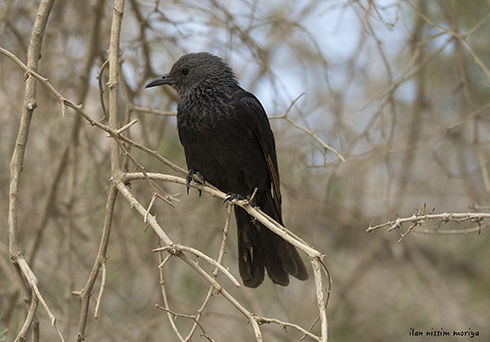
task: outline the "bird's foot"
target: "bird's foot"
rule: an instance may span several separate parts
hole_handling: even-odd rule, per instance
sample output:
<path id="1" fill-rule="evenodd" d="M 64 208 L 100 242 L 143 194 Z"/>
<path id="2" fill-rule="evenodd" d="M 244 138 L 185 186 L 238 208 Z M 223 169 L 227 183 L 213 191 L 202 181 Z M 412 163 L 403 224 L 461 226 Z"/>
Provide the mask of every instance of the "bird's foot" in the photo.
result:
<path id="1" fill-rule="evenodd" d="M 225 203 L 236 199 L 237 200 L 244 200 L 244 199 L 241 195 L 234 193 L 231 192 L 227 193 L 227 196 L 223 202 L 224 205 Z"/>
<path id="2" fill-rule="evenodd" d="M 192 181 L 194 181 L 199 184 L 203 185 L 205 184 L 205 180 L 202 174 L 198 171 L 192 170 L 194 169 L 189 169 L 188 173 L 186 177 L 186 182 L 187 194 L 189 194 L 190 185 Z M 195 180 L 197 179 L 193 178 L 193 175 L 197 176 L 200 180 Z M 200 190 L 198 190 L 199 194 L 199 197 L 201 197 L 202 191 Z"/>
<path id="3" fill-rule="evenodd" d="M 256 206 L 257 208 L 257 205 L 255 201 L 255 199 L 253 195 L 248 195 L 247 198 L 246 198 L 250 205 L 255 208 Z"/>

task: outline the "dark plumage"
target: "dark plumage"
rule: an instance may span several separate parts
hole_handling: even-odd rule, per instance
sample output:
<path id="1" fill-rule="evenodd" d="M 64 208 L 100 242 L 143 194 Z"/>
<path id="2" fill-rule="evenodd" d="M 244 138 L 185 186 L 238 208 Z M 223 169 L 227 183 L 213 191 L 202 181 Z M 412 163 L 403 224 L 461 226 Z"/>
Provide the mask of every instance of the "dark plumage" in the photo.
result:
<path id="1" fill-rule="evenodd" d="M 173 66 L 170 72 L 149 82 L 145 88 L 166 84 L 173 87 L 179 95 L 177 118 L 179 136 L 185 151 L 185 155 L 190 175 L 196 174 L 222 191 L 243 198 L 249 196 L 258 188 L 254 201 L 264 212 L 282 224 L 280 186 L 274 137 L 266 114 L 262 106 L 255 96 L 240 87 L 232 70 L 221 58 L 208 53 L 201 52 L 183 55 Z M 305 266 L 294 246 L 287 242 L 253 219 L 241 208 L 235 207 L 238 235 L 239 271 L 245 285 L 249 287 L 258 287 L 264 280 L 264 265 L 273 282 L 285 286 L 289 285 L 289 274 L 303 281 L 308 278 Z"/>

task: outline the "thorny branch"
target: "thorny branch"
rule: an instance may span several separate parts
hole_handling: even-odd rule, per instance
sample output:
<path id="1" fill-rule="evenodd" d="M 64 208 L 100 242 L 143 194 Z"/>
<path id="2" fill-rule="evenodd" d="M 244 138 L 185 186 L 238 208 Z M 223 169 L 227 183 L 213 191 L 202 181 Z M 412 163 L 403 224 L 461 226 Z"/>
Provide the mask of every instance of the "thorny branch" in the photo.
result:
<path id="1" fill-rule="evenodd" d="M 286 46 L 295 52 L 305 75 L 319 70 L 318 66 L 323 66 L 325 77 L 322 87 L 317 87 L 318 83 L 307 81 L 309 87 L 312 83 L 317 88 L 319 95 L 313 94 L 308 104 L 309 109 L 318 110 L 328 120 L 334 119 L 333 125 L 328 127 L 329 134 L 338 134 L 343 155 L 337 154 L 340 160 L 345 156 L 347 163 L 337 163 L 326 171 L 330 173 L 327 178 L 328 185 L 324 198 L 327 205 L 333 200 L 338 207 L 343 207 L 347 213 L 344 217 L 337 211 L 328 218 L 332 222 L 341 222 L 347 225 L 357 223 L 359 218 L 350 214 L 364 208 L 365 196 L 357 196 L 358 188 L 355 182 L 355 178 L 370 177 L 369 181 L 379 186 L 400 178 L 398 164 L 389 165 L 389 159 L 396 160 L 393 155 L 412 154 L 416 157 L 408 162 L 413 166 L 420 160 L 419 152 L 433 152 L 433 158 L 426 165 L 425 177 L 430 175 L 431 167 L 442 168 L 449 179 L 465 182 L 466 195 L 471 200 L 481 201 L 484 191 L 490 195 L 490 182 L 488 176 L 488 167 L 485 158 L 488 149 L 487 132 L 489 103 L 480 94 L 480 90 L 484 95 L 485 83 L 473 76 L 472 71 L 477 70 L 483 71 L 480 76 L 486 80 L 490 79 L 490 73 L 484 59 L 480 55 L 485 45 L 477 42 L 482 40 L 490 15 L 469 15 L 461 1 L 437 3 L 429 12 L 424 9 L 422 0 L 408 2 L 399 0 L 388 6 L 378 7 L 373 1 L 349 1 L 332 6 L 331 10 L 354 8 L 355 18 L 362 30 L 357 48 L 349 60 L 343 59 L 339 65 L 328 52 L 323 55 L 324 44 L 316 44 L 316 32 L 308 36 L 315 48 L 308 48 L 309 42 L 299 42 L 293 37 L 299 31 L 293 31 L 292 27 L 302 29 L 299 19 L 309 20 L 308 15 L 318 8 L 313 1 L 294 17 L 270 16 L 268 12 L 259 13 L 258 8 L 260 2 L 254 1 L 247 3 L 251 8 L 250 17 L 245 20 L 236 20 L 235 14 L 219 1 L 210 1 L 211 6 L 199 7 L 200 14 L 208 15 L 212 24 L 220 25 L 219 21 L 223 21 L 225 34 L 229 36 L 229 42 L 222 42 L 217 38 L 209 45 L 232 56 L 242 44 L 247 46 L 259 67 L 250 83 L 255 84 L 267 74 L 272 74 L 269 64 L 271 56 L 277 56 L 279 51 Z M 134 12 L 137 27 L 135 38 L 124 39 L 123 44 L 129 43 L 135 46 L 130 53 L 136 52 L 134 57 L 124 51 L 125 68 L 131 63 L 139 69 L 133 73 L 136 86 L 131 86 L 129 90 L 122 89 L 119 98 L 119 111 L 126 114 L 115 124 L 108 124 L 109 114 L 109 106 L 117 103 L 100 89 L 100 96 L 105 95 L 105 102 L 101 101 L 106 119 L 99 123 L 91 118 L 80 104 L 91 108 L 92 103 L 86 103 L 82 95 L 86 90 L 79 92 L 74 103 L 69 101 L 61 89 L 66 89 L 63 79 L 57 77 L 66 70 L 77 74 L 82 82 L 90 87 L 89 78 L 95 55 L 102 62 L 105 58 L 99 45 L 106 44 L 109 30 L 102 27 L 99 33 L 95 26 L 90 36 L 99 37 L 91 40 L 91 48 L 87 50 L 87 61 L 82 68 L 71 66 L 80 64 L 81 60 L 65 57 L 70 64 L 70 68 L 64 69 L 62 62 L 57 73 L 51 73 L 49 69 L 49 59 L 55 50 L 43 51 L 44 56 L 42 61 L 48 60 L 39 70 L 53 78 L 50 82 L 37 74 L 37 69 L 31 62 L 31 57 L 37 58 L 41 55 L 29 53 L 25 69 L 13 59 L 25 72 L 26 80 L 26 93 L 32 94 L 33 84 L 40 82 L 48 88 L 52 84 L 60 87 L 58 93 L 51 91 L 60 105 L 63 116 L 69 107 L 78 112 L 71 131 L 66 131 L 65 149 L 53 174 L 49 175 L 50 183 L 41 209 L 42 213 L 35 228 L 37 235 L 34 240 L 30 240 L 27 252 L 20 248 L 17 253 L 11 253 L 14 272 L 19 282 L 16 298 L 12 302 L 11 307 L 17 306 L 19 293 L 26 302 L 26 316 L 15 340 L 22 341 L 29 338 L 28 331 L 32 331 L 32 341 L 40 341 L 38 323 L 36 316 L 40 301 L 42 308 L 47 310 L 51 319 L 55 316 L 67 326 L 67 335 L 73 321 L 68 314 L 71 310 L 67 300 L 63 304 L 63 312 L 67 316 L 62 318 L 55 311 L 51 312 L 46 304 L 50 304 L 48 293 L 43 290 L 43 280 L 39 285 L 35 274 L 44 275 L 40 256 L 46 241 L 42 240 L 43 232 L 52 226 L 47 222 L 61 213 L 69 223 L 75 222 L 71 210 L 80 208 L 75 201 L 79 200 L 76 187 L 69 190 L 68 201 L 61 197 L 57 188 L 60 179 L 71 177 L 72 184 L 84 180 L 76 174 L 81 163 L 70 164 L 73 159 L 80 163 L 79 157 L 84 155 L 74 151 L 76 143 L 73 132 L 78 133 L 82 116 L 93 126 L 105 131 L 111 139 L 111 144 L 120 150 L 119 158 L 123 159 L 127 165 L 135 165 L 135 173 L 125 173 L 118 170 L 112 174 L 111 187 L 107 200 L 107 205 L 114 202 L 119 189 L 127 189 L 132 196 L 136 193 L 120 180 L 144 181 L 151 186 L 151 200 L 149 205 L 145 203 L 140 212 L 142 222 L 147 223 L 153 228 L 150 210 L 155 211 L 159 200 L 167 200 L 170 205 L 175 199 L 168 196 L 159 185 L 162 182 L 172 182 L 183 186 L 182 178 L 173 176 L 150 173 L 130 152 L 138 149 L 161 161 L 181 176 L 187 172 L 131 138 L 130 134 L 137 133 L 149 140 L 148 134 L 141 134 L 140 130 L 145 130 L 145 125 L 140 125 L 147 117 L 143 118 L 137 123 L 131 115 L 135 114 L 148 113 L 165 117 L 175 116 L 175 112 L 144 108 L 145 102 L 140 100 L 141 82 L 148 78 L 156 64 L 150 64 L 152 51 L 155 46 L 165 40 L 165 44 L 161 44 L 154 50 L 163 51 L 172 60 L 175 56 L 177 46 L 179 52 L 187 49 L 180 41 L 181 37 L 189 37 L 189 31 L 184 28 L 185 23 L 169 16 L 163 9 L 160 1 L 143 5 L 135 1 L 131 0 L 131 8 Z M 368 231 L 383 228 L 400 232 L 401 236 L 400 241 L 410 233 L 441 235 L 454 234 L 467 234 L 479 232 L 489 226 L 487 214 L 479 213 L 442 213 L 426 212 L 424 208 L 413 215 L 393 220 L 376 226 L 370 225 Z M 209 291 L 201 307 L 190 315 L 178 313 L 173 308 L 166 306 L 166 310 L 173 320 L 177 317 L 186 317 L 194 320 L 194 327 L 189 331 L 187 336 L 176 331 L 177 336 L 184 341 L 189 341 L 195 331 L 206 329 L 204 321 L 200 321 L 206 304 L 221 288 L 229 286 L 235 290 L 233 284 L 227 281 L 228 277 L 217 277 L 222 272 L 215 262 L 221 265 L 227 233 L 223 233 L 223 241 L 219 256 L 198 257 L 190 250 L 175 250 L 183 259 L 167 252 L 174 251 L 171 247 L 159 252 L 162 256 L 160 271 L 164 271 L 165 266 L 169 260 L 176 260 L 185 262 L 209 282 Z M 109 281 L 110 262 L 105 266 L 106 256 L 104 249 L 108 247 L 110 227 L 105 224 L 100 241 L 99 251 L 93 264 L 93 268 L 82 291 L 74 291 L 81 299 L 80 320 L 77 339 L 83 340 L 88 316 L 86 309 L 91 305 L 95 307 L 96 316 L 101 309 L 101 316 L 104 315 L 104 297 L 110 295 L 110 288 L 105 288 L 105 272 Z M 26 159 L 23 164 L 17 153 L 26 147 L 28 128 L 27 117 L 22 113 L 18 140 L 15 145 L 11 166 L 11 179 L 9 216 L 10 246 L 18 246 L 17 237 L 22 242 L 23 234 L 31 232 L 19 225 L 18 233 L 11 228 L 18 225 L 11 225 L 11 213 L 17 210 L 15 205 L 19 198 L 14 188 L 28 179 L 26 175 L 32 170 L 29 166 L 21 175 L 25 164 L 32 166 Z M 8 7 L 13 8 L 17 4 L 26 2 L 7 1 L 7 10 L 2 14 L 1 23 L 5 28 L 1 35 L 3 47 L 14 46 L 6 39 L 13 34 L 20 48 L 16 54 L 24 57 L 28 49 L 28 40 L 23 37 L 23 29 L 13 23 L 13 18 L 18 18 L 17 13 L 8 13 Z M 311 127 L 310 117 L 301 124 L 297 121 L 293 121 L 292 108 L 300 97 L 291 104 L 285 114 L 270 119 L 283 119 L 295 128 L 305 132 L 319 143 L 325 154 L 332 150 L 320 138 L 323 128 Z M 304 331 L 302 327 L 270 318 L 255 316 L 250 312 L 259 312 L 251 303 L 254 310 L 243 311 L 253 329 L 257 339 L 262 339 L 261 325 L 265 323 L 275 323 L 282 327 L 291 327 L 316 340 L 320 337 Z M 402 95 L 406 93 L 405 85 L 417 89 L 427 83 L 422 74 L 441 76 L 440 70 L 445 87 L 429 87 L 418 91 L 422 93 L 420 105 L 410 100 L 404 99 Z M 386 45 L 386 37 L 378 28 L 383 25 L 390 31 L 403 22 L 407 35 L 404 43 L 395 46 L 401 50 L 393 54 L 392 46 Z M 392 205 L 390 212 L 398 207 L 390 200 L 394 197 L 403 201 L 413 194 L 400 187 L 392 187 L 381 196 Z M 401 169 L 406 173 L 407 184 L 414 188 L 420 185 L 419 180 L 424 181 L 428 178 L 418 177 L 421 171 L 413 167 L 406 168 L 402 165 Z M 363 260 L 356 269 L 369 269 L 361 265 L 375 265 L 370 251 L 364 254 L 356 251 L 350 255 L 352 259 Z M 94 9 L 98 16 L 94 18 L 94 23 L 101 23 L 109 6 L 104 0 L 97 0 Z M 272 221 L 264 213 L 256 211 L 279 231 L 308 248 L 308 244 Z M 380 166 L 379 159 L 385 157 L 389 174 L 388 179 L 376 182 L 375 175 Z M 270 28 L 279 28 L 270 30 L 274 35 L 269 36 L 267 44 L 263 44 L 254 37 L 258 29 Z M 109 59 L 100 67 L 99 80 L 101 87 L 109 78 Z M 112 48 L 107 52 L 112 53 L 112 71 L 119 71 L 115 66 L 123 60 L 120 53 L 115 53 Z M 337 72 L 338 67 L 344 74 L 346 83 L 329 82 L 329 77 L 333 82 L 332 72 Z M 33 111 L 37 105 L 36 99 L 25 97 L 23 110 Z M 449 95 L 457 105 L 444 108 L 439 107 L 440 100 L 445 98 Z M 54 37 L 60 29 L 70 28 L 57 19 L 55 24 L 50 27 Z M 415 20 L 402 20 L 401 12 L 406 8 L 417 15 Z M 325 169 L 321 169 L 306 185 L 321 183 Z M 315 278 L 321 280 L 323 263 L 312 262 L 315 277 L 320 270 L 320 276 Z M 329 290 L 317 293 L 317 302 L 328 302 Z M 163 25 L 175 30 L 175 36 L 167 36 L 159 31 Z M 359 86 L 359 78 L 366 86 L 355 90 L 359 97 L 353 98 L 349 96 L 353 87 Z M 64 245 L 66 255 L 72 256 L 70 236 Z M 113 76 L 106 93 L 112 90 L 117 98 L 115 78 Z M 198 267 L 207 262 L 215 271 L 206 273 Z M 444 153 L 446 148 L 454 141 L 457 146 L 456 152 L 451 147 L 451 157 Z M 375 58 L 364 66 L 365 59 L 374 57 L 368 53 L 369 46 L 373 47 Z M 445 222 L 469 228 L 449 230 Z M 68 224 L 63 231 L 67 235 L 77 230 Z M 355 288 L 349 281 L 343 291 L 347 293 Z M 416 139 L 403 139 L 410 135 L 407 128 L 416 133 Z M 71 31 L 67 31 L 62 37 L 69 43 L 73 42 L 69 36 Z M 407 121 L 411 119 L 420 126 L 407 127 Z M 35 17 L 35 9 L 26 7 L 29 16 Z M 5 262 L 0 259 L 0 270 L 9 269 L 10 265 L 4 266 Z M 75 283 L 70 279 L 65 285 L 70 291 Z M 33 30 L 33 37 L 38 38 L 43 31 Z M 149 118 L 153 122 L 166 123 L 168 120 Z M 70 84 L 71 91 L 86 88 Z M 10 119 L 16 126 L 18 118 L 12 114 Z M 423 30 L 417 34 L 416 23 L 420 23 Z M 120 71 L 118 83 L 125 82 L 124 77 Z M 443 74 L 449 68 L 454 71 L 451 76 Z M 419 114 L 419 119 L 410 113 L 410 109 Z M 101 179 L 107 180 L 110 176 L 102 173 Z M 231 204 L 228 209 L 227 220 L 229 224 Z M 107 214 L 106 221 L 112 222 L 111 214 Z M 214 196 L 209 188 L 200 188 Z M 355 279 L 364 279 L 355 271 Z M 114 209 L 108 206 L 105 213 L 109 213 Z M 47 3 L 47 1 L 39 1 L 34 6 Z M 101 44 L 92 45 L 97 39 L 101 40 Z M 480 175 L 479 181 L 472 178 L 476 174 Z M 246 70 L 249 72 L 251 63 L 247 62 Z M 84 30 L 93 24 L 84 23 Z M 37 16 L 36 23 L 41 20 L 44 16 Z M 77 34 L 77 44 L 83 36 Z M 351 323 L 356 325 L 362 322 L 352 320 Z M 377 67 L 374 73 L 369 69 L 373 66 Z M 453 158 L 459 159 L 456 166 L 453 162 Z M 192 184 L 192 188 L 199 188 L 199 184 Z M 100 280 L 99 290 L 94 285 Z M 340 33 L 343 21 L 339 20 Z M 436 126 L 430 124 L 440 119 Z M 122 15 L 122 11 L 118 11 L 115 16 Z M 371 190 L 365 190 L 367 194 L 372 195 Z M 278 91 L 277 85 L 273 84 L 274 90 Z M 169 2 L 170 7 L 178 2 Z M 200 259 L 201 265 L 193 262 Z M 487 8 L 486 4 L 476 8 Z M 440 93 L 432 89 L 441 88 Z M 329 9 L 320 14 L 325 16 Z M 103 154 L 108 151 L 102 146 Z M 438 77 L 431 77 L 431 83 Z M 159 28 L 153 23 L 162 24 Z M 24 32 L 31 33 L 28 27 Z M 345 202 L 341 197 L 350 199 Z M 188 5 L 184 0 L 181 5 Z M 189 12 L 200 6 L 196 5 Z M 198 23 L 205 23 L 206 18 Z M 169 97 L 173 102 L 176 97 Z M 298 157 L 305 157 L 302 152 Z M 54 137 L 58 132 L 52 131 Z M 454 194 L 462 195 L 455 190 Z M 448 115 L 440 115 L 449 111 Z M 16 180 L 17 175 L 23 176 Z M 8 82 L 10 78 L 3 77 Z M 122 165 L 120 169 L 127 170 Z M 22 200 L 17 208 L 22 206 Z M 89 303 L 92 298 L 95 303 Z M 326 330 L 326 324 L 321 329 Z M 328 335 L 322 332 L 322 337 Z M 142 6 L 154 7 L 149 9 Z M 4 247 L 0 242 L 0 249 Z M 112 31 L 118 35 L 117 30 Z M 3 49 L 2 53 L 8 55 Z"/>
<path id="2" fill-rule="evenodd" d="M 301 240 L 296 238 L 295 235 L 263 213 L 257 208 L 252 207 L 247 200 L 241 200 L 233 199 L 231 203 L 238 205 L 274 232 L 298 248 L 302 250 L 308 255 L 314 271 L 314 276 L 317 295 L 317 303 L 320 313 L 320 319 L 322 331 L 319 341 L 327 341 L 328 329 L 326 311 L 326 306 L 330 292 L 331 280 L 328 270 L 323 261 L 323 255 Z M 154 216 L 148 214 L 147 210 L 133 197 L 124 185 L 130 181 L 147 177 L 151 179 L 177 183 L 182 185 L 186 185 L 186 181 L 184 178 L 161 174 L 149 173 L 145 175 L 141 173 L 121 173 L 119 179 L 115 180 L 120 191 L 128 200 L 131 204 L 143 217 L 147 217 L 148 222 L 168 247 L 163 247 L 163 249 L 173 251 L 172 246 L 175 246 L 161 228 L 158 224 Z M 247 318 L 254 328 L 257 341 L 262 341 L 259 327 L 253 323 L 258 317 L 247 310 L 240 304 L 220 285 L 206 273 L 196 264 L 189 264 L 189 260 L 185 257 L 184 261 L 194 268 L 213 286 L 215 291 L 221 294 Z M 204 185 L 193 182 L 190 186 L 224 200 L 228 195 L 208 185 Z M 177 249 L 171 254 L 181 258 L 185 255 Z M 327 285 L 323 284 L 322 277 L 322 271 L 327 275 Z M 324 294 L 326 291 L 327 294 L 326 299 Z M 217 266 L 215 262 L 210 263 Z M 166 258 L 163 263 L 167 262 Z"/>
<path id="3" fill-rule="evenodd" d="M 430 230 L 416 231 L 425 234 L 449 235 L 452 234 L 466 234 L 476 232 L 481 232 L 481 230 L 488 227 L 488 224 L 482 225 L 482 222 L 486 219 L 490 219 L 490 213 L 449 213 L 433 214 L 435 207 L 430 213 L 426 214 L 426 208 L 425 204 L 424 207 L 410 217 L 400 218 L 381 224 L 373 226 L 371 224 L 366 230 L 367 233 L 378 229 L 388 227 L 388 231 L 398 230 L 402 227 L 404 223 L 412 223 L 405 233 L 400 233 L 401 237 L 398 241 L 399 244 L 412 230 L 418 226 L 423 226 L 428 221 L 432 221 L 440 223 L 456 222 L 454 223 L 469 222 L 476 223 L 479 225 L 473 228 L 457 230 L 442 230 L 438 229 L 431 231 Z"/>
<path id="4" fill-rule="evenodd" d="M 240 206 L 274 232 L 298 248 L 304 251 L 309 257 L 314 270 L 315 283 L 317 291 L 317 304 L 319 308 L 322 330 L 321 341 L 327 341 L 327 329 L 326 302 L 324 295 L 324 291 L 330 292 L 331 280 L 327 269 L 323 261 L 323 256 L 316 250 L 297 238 L 285 228 L 272 220 L 258 210 L 252 207 L 246 200 L 233 200 L 232 203 Z M 103 130 L 116 140 L 121 140 L 152 155 L 157 153 L 117 133 L 118 128 L 112 129 L 92 119 L 81 106 L 77 106 L 63 96 L 50 84 L 48 80 L 27 67 L 15 56 L 1 47 L 0 52 L 6 55 L 27 72 L 46 86 L 60 103 L 74 109 L 80 114 L 91 124 Z M 137 174 L 126 174 L 118 171 L 113 177 L 112 181 L 123 195 L 130 202 L 132 207 L 137 208 L 141 215 L 146 218 L 159 237 L 163 240 L 166 245 L 172 245 L 173 243 L 164 232 L 152 215 L 148 215 L 148 211 L 134 198 L 124 184 L 134 179 L 140 179 L 145 177 L 143 173 Z M 254 324 L 255 320 L 253 314 L 249 312 L 230 295 L 211 277 L 201 268 L 192 262 L 183 253 L 178 256 L 209 282 L 233 305 L 249 319 L 254 329 L 257 341 L 262 340 L 259 326 Z M 209 186 L 192 183 L 192 186 L 198 189 L 209 193 L 224 200 L 227 195 Z M 148 174 L 149 178 L 170 181 L 184 185 L 186 184 L 185 179 L 173 176 L 156 174 L 152 175 Z M 183 173 L 187 172 L 160 156 L 159 160 L 163 159 L 168 166 Z M 321 269 L 326 273 L 328 281 L 326 287 L 323 283 Z"/>
<path id="5" fill-rule="evenodd" d="M 28 139 L 32 115 L 37 106 L 36 99 L 36 81 L 34 79 L 26 81 L 26 87 L 23 110 L 15 147 L 12 155 L 10 167 L 9 210 L 8 216 L 9 232 L 9 254 L 15 270 L 21 273 L 17 277 L 25 284 L 20 284 L 23 289 L 27 288 L 26 281 L 31 290 L 30 294 L 26 294 L 26 304 L 30 302 L 28 313 L 24 326 L 16 337 L 15 341 L 19 341 L 25 339 L 28 330 L 34 321 L 37 320 L 36 313 L 39 301 L 41 302 L 49 316 L 52 325 L 57 331 L 61 341 L 64 341 L 63 336 L 58 328 L 55 317 L 51 312 L 48 306 L 42 296 L 38 286 L 38 281 L 24 257 L 18 243 L 19 227 L 18 223 L 19 209 L 19 196 L 20 178 L 23 167 L 23 163 Z M 28 47 L 27 60 L 27 67 L 33 70 L 37 70 L 38 64 L 40 57 L 43 38 L 49 15 L 53 6 L 54 0 L 45 0 L 40 3 L 30 42 Z M 33 339 L 37 341 L 39 334 L 39 327 L 36 323 L 33 328 Z"/>
<path id="6" fill-rule="evenodd" d="M 186 170 L 177 166 L 156 152 L 122 135 L 117 133 L 117 130 L 109 128 L 109 127 L 91 118 L 81 105 L 77 105 L 63 96 L 62 94 L 58 92 L 54 86 L 50 83 L 48 79 L 40 75 L 26 65 L 17 57 L 4 48 L 0 47 L 0 52 L 8 57 L 13 61 L 27 73 L 36 79 L 48 89 L 58 102 L 62 108 L 63 114 L 67 107 L 72 108 L 93 126 L 95 126 L 108 133 L 111 137 L 119 139 L 123 142 L 131 144 L 134 147 L 154 157 L 172 169 L 183 174 L 187 174 Z"/>
<path id="7" fill-rule="evenodd" d="M 171 310 L 169 305 L 165 283 L 163 276 L 163 267 L 173 255 L 168 253 L 164 260 L 160 252 L 161 263 L 160 261 L 160 283 L 162 291 L 162 294 L 165 306 L 164 308 L 167 312 L 170 323 L 178 338 L 182 341 L 190 341 L 194 333 L 198 326 L 204 331 L 202 327 L 199 323 L 199 321 L 203 314 L 205 309 L 214 293 L 214 287 L 211 285 L 206 296 L 196 315 L 192 316 L 195 321 L 195 323 L 189 331 L 186 337 L 184 339 L 177 326 L 175 320 L 175 315 L 170 314 Z M 223 231 L 222 240 L 218 257 L 216 261 L 221 264 L 225 251 L 232 211 L 232 206 L 231 204 L 227 206 L 227 214 Z M 217 279 L 219 272 L 219 268 L 216 266 L 213 272 L 213 277 Z"/>
<path id="8" fill-rule="evenodd" d="M 86 119 L 91 124 L 109 133 L 111 137 L 121 140 L 152 155 L 157 153 L 138 144 L 118 133 L 116 129 L 112 129 L 94 120 L 84 111 L 82 107 L 74 104 L 65 98 L 51 85 L 47 79 L 37 74 L 22 63 L 19 59 L 3 48 L 0 48 L 0 52 L 6 55 L 19 65 L 27 72 L 44 84 L 58 100 L 60 102 L 74 109 Z M 233 200 L 233 204 L 239 205 L 273 231 L 280 236 L 308 254 L 312 263 L 317 270 L 322 269 L 326 271 L 322 260 L 323 256 L 318 252 L 309 246 L 295 239 L 288 230 L 276 223 L 274 224 L 249 205 L 247 201 L 243 201 Z M 321 279 L 321 273 L 315 271 L 315 283 L 317 287 L 317 299 L 320 312 L 322 327 L 322 340 L 327 340 L 327 321 L 325 307 L 326 303 L 323 294 L 325 288 Z M 192 264 L 187 258 L 182 255 L 181 258 L 212 284 L 240 311 L 250 320 L 253 320 L 253 315 L 246 310 L 232 297 L 221 289 L 221 286 L 203 270 L 196 265 Z M 172 245 L 171 241 L 159 226 L 154 218 L 140 205 L 141 209 L 140 213 L 145 217 L 147 217 L 150 224 L 167 245 Z M 113 180 L 117 187 L 131 203 L 133 207 L 138 207 L 134 198 L 130 194 L 124 184 L 131 179 L 124 176 L 124 173 L 119 173 L 116 178 L 121 177 L 122 182 L 118 182 L 115 177 Z M 205 190 L 223 199 L 226 199 L 226 194 L 220 192 L 208 186 L 194 185 L 193 186 L 201 190 Z M 177 167 L 162 157 L 159 160 L 163 159 L 167 165 L 183 173 L 187 173 L 184 170 Z M 252 324 L 258 341 L 262 339 L 258 325 Z M 185 179 L 176 177 L 172 180 L 185 186 Z M 331 281 L 327 271 L 326 275 L 328 276 L 327 288 L 327 292 L 329 292 Z"/>

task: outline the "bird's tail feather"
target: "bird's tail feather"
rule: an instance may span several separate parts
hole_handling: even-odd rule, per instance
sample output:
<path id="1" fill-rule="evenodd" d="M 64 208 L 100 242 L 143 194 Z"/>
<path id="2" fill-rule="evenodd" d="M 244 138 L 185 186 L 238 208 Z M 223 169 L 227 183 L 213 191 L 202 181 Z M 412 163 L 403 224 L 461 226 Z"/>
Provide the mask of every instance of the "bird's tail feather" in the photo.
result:
<path id="1" fill-rule="evenodd" d="M 239 272 L 245 286 L 254 288 L 259 286 L 264 280 L 264 254 L 261 245 L 259 232 L 250 221 L 250 216 L 241 208 L 235 206 L 235 213 L 237 225 L 238 247 Z"/>
<path id="2" fill-rule="evenodd" d="M 246 211 L 239 207 L 235 207 L 235 213 L 238 230 L 239 271 L 245 286 L 250 287 L 257 287 L 264 281 L 264 265 L 267 270 L 269 276 L 274 283 L 286 286 L 289 284 L 289 274 L 301 280 L 306 280 L 308 276 L 306 268 L 295 247 L 252 218 Z M 277 221 L 282 224 L 282 220 L 275 209 L 272 200 L 272 195 L 270 193 L 257 196 L 256 201 L 260 208 L 266 213 Z"/>

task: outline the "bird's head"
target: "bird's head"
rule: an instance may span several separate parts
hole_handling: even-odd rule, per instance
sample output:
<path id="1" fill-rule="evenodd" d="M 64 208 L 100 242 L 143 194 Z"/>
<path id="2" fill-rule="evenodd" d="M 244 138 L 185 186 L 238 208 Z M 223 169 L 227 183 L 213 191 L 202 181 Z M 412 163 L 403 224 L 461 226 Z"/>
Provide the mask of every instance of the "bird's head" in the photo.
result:
<path id="1" fill-rule="evenodd" d="M 176 90 L 180 97 L 188 92 L 196 89 L 217 87 L 222 86 L 232 86 L 238 84 L 235 76 L 232 70 L 226 62 L 219 57 L 206 52 L 200 52 L 198 53 L 191 53 L 184 55 L 178 59 L 167 74 L 164 74 L 148 82 L 145 87 L 146 88 L 163 85 L 170 85 Z"/>

